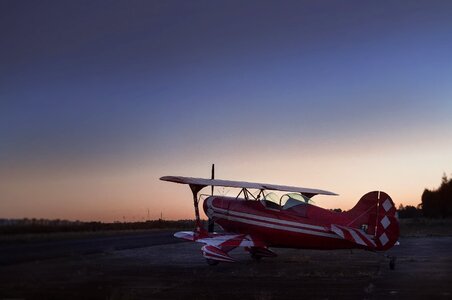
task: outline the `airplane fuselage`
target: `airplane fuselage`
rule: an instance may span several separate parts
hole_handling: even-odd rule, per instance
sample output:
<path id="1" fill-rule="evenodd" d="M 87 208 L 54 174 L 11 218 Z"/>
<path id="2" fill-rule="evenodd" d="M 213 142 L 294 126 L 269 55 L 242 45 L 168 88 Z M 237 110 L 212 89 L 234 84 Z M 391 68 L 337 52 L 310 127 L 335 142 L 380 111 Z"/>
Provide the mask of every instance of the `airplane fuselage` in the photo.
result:
<path id="1" fill-rule="evenodd" d="M 309 204 L 310 199 L 316 195 L 337 195 L 332 192 L 316 189 L 250 182 L 173 176 L 163 176 L 162 180 L 189 185 L 192 192 L 195 212 L 195 230 L 175 232 L 174 236 L 185 240 L 204 244 L 201 249 L 203 255 L 209 264 L 236 261 L 228 253 L 239 246 L 248 251 L 253 259 L 277 256 L 268 247 L 276 247 L 315 249 L 339 249 L 356 248 L 374 251 L 386 251 L 396 244 L 399 236 L 399 224 L 394 203 L 388 194 L 381 191 L 371 191 L 362 196 L 353 208 L 345 212 L 338 213 Z M 209 219 L 208 231 L 202 226 L 199 213 L 200 191 L 209 186 L 218 186 L 242 189 L 237 197 L 211 196 L 204 199 L 203 208 Z M 223 232 L 213 232 L 212 221 L 222 227 Z M 287 192 L 277 200 L 273 191 Z M 259 191 L 256 197 L 248 189 Z M 245 199 L 238 198 L 241 194 Z M 275 200 L 280 203 L 269 201 Z"/>
<path id="2" fill-rule="evenodd" d="M 211 196 L 206 199 L 203 206 L 205 213 L 226 231 L 241 234 L 248 234 L 258 239 L 269 246 L 274 247 L 325 249 L 366 248 L 341 238 L 331 230 L 331 224 L 346 225 L 349 221 L 346 214 L 330 211 L 307 203 L 287 209 L 274 205 L 271 207 L 270 203 L 262 201 L 248 200 L 229 197 Z"/>

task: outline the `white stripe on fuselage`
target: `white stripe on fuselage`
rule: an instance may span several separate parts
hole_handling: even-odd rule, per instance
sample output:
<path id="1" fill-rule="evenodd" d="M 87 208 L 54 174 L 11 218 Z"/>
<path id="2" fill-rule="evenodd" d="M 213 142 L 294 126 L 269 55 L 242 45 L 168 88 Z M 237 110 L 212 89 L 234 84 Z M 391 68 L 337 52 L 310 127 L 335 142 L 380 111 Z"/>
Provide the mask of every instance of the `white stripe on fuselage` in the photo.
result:
<path id="1" fill-rule="evenodd" d="M 210 202 L 209 200 L 208 205 L 209 203 L 214 212 L 216 212 L 233 215 L 236 216 L 256 219 L 258 220 L 271 222 L 279 224 L 295 226 L 318 230 L 326 232 L 330 230 L 322 226 L 312 225 L 303 223 L 284 220 L 261 216 L 256 215 L 247 213 L 234 211 L 232 210 L 228 210 L 216 207 Z"/>
<path id="2" fill-rule="evenodd" d="M 322 232 L 305 229 L 292 227 L 281 225 L 269 223 L 263 221 L 251 220 L 245 218 L 233 216 L 225 214 L 214 212 L 213 216 L 224 219 L 257 226 L 269 228 L 286 231 L 293 232 L 302 233 L 312 235 L 327 237 L 332 238 L 341 239 L 340 237 L 333 233 Z"/>

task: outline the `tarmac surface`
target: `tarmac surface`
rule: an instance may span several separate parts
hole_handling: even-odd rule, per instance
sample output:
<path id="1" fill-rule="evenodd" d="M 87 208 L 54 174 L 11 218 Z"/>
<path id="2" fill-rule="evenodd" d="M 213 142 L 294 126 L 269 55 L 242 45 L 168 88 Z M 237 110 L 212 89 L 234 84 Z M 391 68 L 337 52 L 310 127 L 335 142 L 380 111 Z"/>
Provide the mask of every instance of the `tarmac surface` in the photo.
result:
<path id="1" fill-rule="evenodd" d="M 263 259 L 259 262 L 252 261 L 243 249 L 234 250 L 231 255 L 238 259 L 238 263 L 221 263 L 216 266 L 208 266 L 200 253 L 200 244 L 181 242 L 172 237 L 172 231 L 131 234 L 122 234 L 106 237 L 95 237 L 56 241 L 0 244 L 0 299 L 228 299 L 232 298 L 249 299 L 421 299 L 429 298 L 452 299 L 452 237 L 436 237 L 402 238 L 399 245 L 390 250 L 388 254 L 397 256 L 396 270 L 389 270 L 388 261 L 384 256 L 369 252 L 356 250 L 317 251 L 313 250 L 273 249 L 279 257 Z"/>
<path id="2" fill-rule="evenodd" d="M 82 235 L 77 237 L 46 240 L 14 242 L 0 242 L 0 266 L 5 265 L 16 264 L 22 262 L 79 255 L 84 255 L 109 252 L 119 250 L 137 248 L 181 242 L 180 240 L 173 237 L 174 231 L 150 231 L 148 232 L 120 232 L 113 235 L 101 236 L 90 236 Z"/>

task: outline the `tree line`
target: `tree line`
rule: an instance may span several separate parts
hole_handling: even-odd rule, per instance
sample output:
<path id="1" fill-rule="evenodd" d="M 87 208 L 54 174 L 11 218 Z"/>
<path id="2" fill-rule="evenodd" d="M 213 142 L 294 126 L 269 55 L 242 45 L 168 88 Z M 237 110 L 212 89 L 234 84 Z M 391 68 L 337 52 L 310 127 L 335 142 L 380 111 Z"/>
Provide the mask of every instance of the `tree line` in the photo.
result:
<path id="1" fill-rule="evenodd" d="M 433 190 L 425 189 L 422 195 L 422 202 L 415 207 L 410 205 L 404 206 L 401 204 L 398 209 L 399 218 L 415 218 L 419 217 L 436 218 L 445 218 L 452 217 L 452 178 L 447 178 L 445 173 L 442 178 L 441 184 L 438 188 Z"/>
<path id="2" fill-rule="evenodd" d="M 448 179 L 445 173 L 442 178 L 441 184 L 439 188 L 435 190 L 431 190 L 425 189 L 422 195 L 422 211 L 424 216 L 430 218 L 441 218 L 452 217 L 452 178 Z"/>
<path id="3" fill-rule="evenodd" d="M 164 220 L 160 219 L 156 220 L 150 220 L 142 222 L 116 222 L 112 223 L 96 222 L 84 222 L 78 221 L 56 220 L 33 219 L 0 219 L 0 234 L 42 233 L 69 232 L 90 232 L 116 230 L 136 230 L 159 229 L 192 229 L 195 225 L 194 220 Z"/>

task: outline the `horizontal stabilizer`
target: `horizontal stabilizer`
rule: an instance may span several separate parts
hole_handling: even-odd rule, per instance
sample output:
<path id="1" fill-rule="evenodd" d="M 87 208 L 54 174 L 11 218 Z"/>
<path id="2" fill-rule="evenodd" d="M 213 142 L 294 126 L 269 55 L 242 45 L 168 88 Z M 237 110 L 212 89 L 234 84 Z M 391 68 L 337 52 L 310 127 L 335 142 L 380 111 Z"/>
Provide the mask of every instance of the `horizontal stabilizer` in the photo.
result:
<path id="1" fill-rule="evenodd" d="M 331 231 L 332 231 L 342 238 L 350 241 L 356 244 L 374 249 L 376 245 L 373 239 L 373 236 L 371 236 L 363 232 L 362 230 L 355 228 L 332 224 L 331 227 Z"/>

